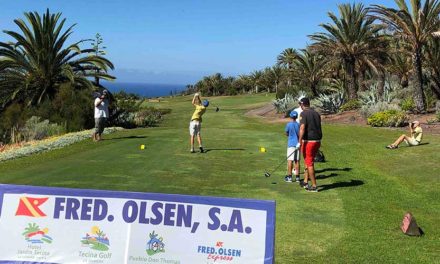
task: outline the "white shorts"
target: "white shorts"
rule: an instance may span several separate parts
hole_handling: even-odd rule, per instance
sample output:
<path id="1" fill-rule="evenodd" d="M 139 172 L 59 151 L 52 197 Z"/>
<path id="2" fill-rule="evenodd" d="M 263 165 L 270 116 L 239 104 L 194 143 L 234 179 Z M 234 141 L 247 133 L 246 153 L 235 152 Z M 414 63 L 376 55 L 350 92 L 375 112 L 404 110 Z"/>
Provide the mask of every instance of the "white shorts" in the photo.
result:
<path id="1" fill-rule="evenodd" d="M 405 138 L 405 143 L 409 146 L 416 146 L 420 144 L 420 142 L 419 142 L 413 138 L 409 138 L 409 140 L 406 140 Z"/>
<path id="2" fill-rule="evenodd" d="M 201 127 L 201 123 L 199 121 L 195 120 L 194 120 L 190 122 L 189 129 L 190 135 L 193 136 L 193 135 L 195 136 L 200 135 Z"/>
<path id="3" fill-rule="evenodd" d="M 294 147 L 288 147 L 287 150 L 287 158 L 288 156 L 287 160 L 295 161 L 299 161 L 300 159 L 300 151 L 298 147 L 298 149 Z M 293 153 L 294 152 L 296 153 Z"/>

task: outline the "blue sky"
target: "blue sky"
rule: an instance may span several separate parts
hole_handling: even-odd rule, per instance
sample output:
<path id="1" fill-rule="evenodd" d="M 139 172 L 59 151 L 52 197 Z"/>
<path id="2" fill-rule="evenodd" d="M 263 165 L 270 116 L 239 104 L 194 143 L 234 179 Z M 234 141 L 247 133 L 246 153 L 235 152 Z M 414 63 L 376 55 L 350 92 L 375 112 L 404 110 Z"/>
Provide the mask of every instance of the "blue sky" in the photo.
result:
<path id="1" fill-rule="evenodd" d="M 23 13 L 27 11 L 43 12 L 47 7 L 52 12 L 62 12 L 69 25 L 76 23 L 71 41 L 91 38 L 98 32 L 102 35 L 107 46 L 108 58 L 116 65 L 114 73 L 120 82 L 140 82 L 182 84 L 193 83 L 203 76 L 217 72 L 227 75 L 247 74 L 255 70 L 274 65 L 278 54 L 288 47 L 303 48 L 309 42 L 307 35 L 320 31 L 319 24 L 328 21 L 327 11 L 337 12 L 337 4 L 347 2 L 338 0 L 215 0 L 199 0 L 195 1 L 183 0 L 78 0 L 74 1 L 54 0 L 19 0 L 9 1 L 1 0 L 0 17 L 0 29 L 18 30 L 12 19 L 23 17 Z M 378 3 L 389 6 L 396 6 L 392 0 L 364 0 L 364 4 Z M 8 40 L 4 33 L 0 33 L 0 41 Z"/>

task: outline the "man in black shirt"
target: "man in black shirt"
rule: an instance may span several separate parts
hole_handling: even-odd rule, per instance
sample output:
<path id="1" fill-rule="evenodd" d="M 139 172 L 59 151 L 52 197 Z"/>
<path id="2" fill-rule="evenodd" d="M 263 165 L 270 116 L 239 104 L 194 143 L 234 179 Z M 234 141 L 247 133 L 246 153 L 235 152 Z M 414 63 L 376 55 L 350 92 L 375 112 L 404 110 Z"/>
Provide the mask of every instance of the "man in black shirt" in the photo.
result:
<path id="1" fill-rule="evenodd" d="M 304 180 L 302 186 L 308 191 L 313 192 L 317 192 L 316 181 L 314 166 L 314 159 L 316 154 L 320 147 L 322 136 L 321 122 L 321 118 L 319 114 L 314 109 L 310 108 L 310 100 L 307 98 L 301 98 L 301 106 L 303 110 L 301 114 L 300 127 L 300 131 L 299 140 L 303 154 L 305 166 L 306 167 L 305 172 Z M 309 176 L 313 184 L 310 187 L 308 184 L 308 180 Z"/>

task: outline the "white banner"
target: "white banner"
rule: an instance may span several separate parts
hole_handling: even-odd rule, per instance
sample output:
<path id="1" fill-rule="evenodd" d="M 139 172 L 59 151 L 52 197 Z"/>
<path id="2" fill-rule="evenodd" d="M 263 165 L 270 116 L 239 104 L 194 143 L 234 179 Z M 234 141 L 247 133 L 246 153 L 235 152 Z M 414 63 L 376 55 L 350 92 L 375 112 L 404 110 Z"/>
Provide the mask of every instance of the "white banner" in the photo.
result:
<path id="1" fill-rule="evenodd" d="M 1 234 L 0 263 L 77 263 L 102 264 L 113 263 L 117 264 L 128 263 L 134 264 L 151 263 L 163 264 L 260 263 L 268 264 L 274 261 L 275 201 L 266 201 L 181 195 L 72 189 L 7 185 L 0 185 L 0 230 Z"/>

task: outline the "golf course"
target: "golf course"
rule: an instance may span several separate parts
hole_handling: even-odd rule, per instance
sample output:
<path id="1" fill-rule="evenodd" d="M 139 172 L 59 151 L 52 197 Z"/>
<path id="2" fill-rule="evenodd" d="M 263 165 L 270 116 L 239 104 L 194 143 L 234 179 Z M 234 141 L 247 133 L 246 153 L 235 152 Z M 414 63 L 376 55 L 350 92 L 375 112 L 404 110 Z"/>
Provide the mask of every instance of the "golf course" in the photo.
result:
<path id="1" fill-rule="evenodd" d="M 247 111 L 270 104 L 274 98 L 274 94 L 209 97 L 211 104 L 203 118 L 203 144 L 207 153 L 190 153 L 188 125 L 193 109 L 190 96 L 170 97 L 148 105 L 172 110 L 158 127 L 149 128 L 127 129 L 104 136 L 104 140 L 100 142 L 85 140 L 67 147 L 0 163 L 0 183 L 8 184 L 178 194 L 269 200 L 276 201 L 275 263 L 439 263 L 440 249 L 440 207 L 439 152 L 440 136 L 425 134 L 423 140 L 425 144 L 415 147 L 402 146 L 394 151 L 383 148 L 405 131 L 393 129 L 324 123 L 322 149 L 326 157 L 326 162 L 316 164 L 319 193 L 308 193 L 296 183 L 284 183 L 285 165 L 266 179 L 264 172 L 273 170 L 285 156 L 287 139 L 284 133 L 284 122 L 270 122 L 266 119 L 247 115 Z M 410 237 L 403 234 L 400 229 L 402 218 L 407 211 L 412 213 L 425 234 L 421 237 Z M 267 152 L 260 152 L 259 147 L 264 147 Z M 215 112 L 215 106 L 220 108 L 220 112 Z"/>

